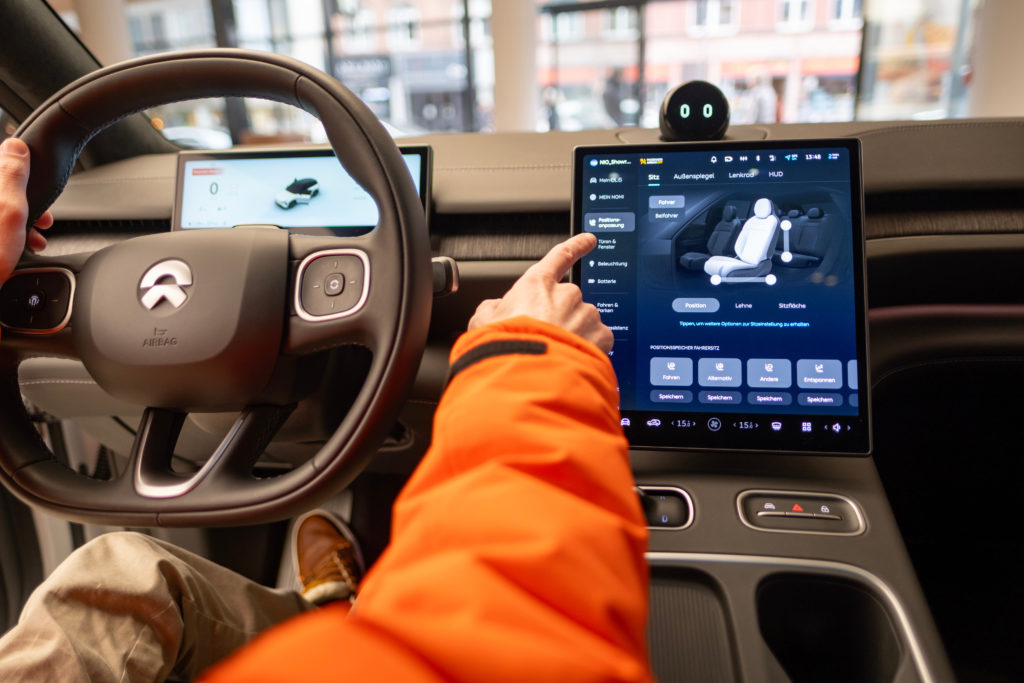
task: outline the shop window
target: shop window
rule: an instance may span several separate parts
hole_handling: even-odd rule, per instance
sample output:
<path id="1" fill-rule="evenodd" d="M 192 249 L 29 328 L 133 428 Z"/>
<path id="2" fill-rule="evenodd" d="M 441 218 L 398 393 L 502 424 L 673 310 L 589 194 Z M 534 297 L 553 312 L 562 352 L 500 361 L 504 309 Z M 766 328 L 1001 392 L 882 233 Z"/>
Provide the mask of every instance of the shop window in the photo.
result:
<path id="1" fill-rule="evenodd" d="M 814 27 L 814 0 L 779 0 L 778 29 L 784 32 L 809 31 Z"/>
<path id="2" fill-rule="evenodd" d="M 841 29 L 852 28 L 856 28 L 862 26 L 862 0 L 831 0 L 831 5 L 829 13 L 829 22 L 832 27 Z"/>
<path id="3" fill-rule="evenodd" d="M 421 26 L 420 10 L 412 5 L 400 4 L 392 7 L 388 10 L 388 47 L 397 50 L 409 49 L 419 47 L 421 40 L 420 36 Z"/>
<path id="4" fill-rule="evenodd" d="M 696 0 L 690 4 L 690 20 L 688 25 L 689 31 L 692 35 L 723 35 L 736 33 L 739 28 L 739 0 Z"/>
<path id="5" fill-rule="evenodd" d="M 365 7 L 355 7 L 350 14 L 341 21 L 340 42 L 341 53 L 359 53 L 372 52 L 377 49 L 377 20 L 373 9 Z"/>
<path id="6" fill-rule="evenodd" d="M 574 42 L 582 40 L 585 35 L 585 24 L 583 12 L 562 12 L 554 15 L 554 38 L 559 42 Z"/>
<path id="7" fill-rule="evenodd" d="M 469 28 L 471 45 L 475 47 L 488 44 L 491 38 L 491 0 L 470 0 L 469 4 L 470 22 Z M 462 0 L 455 0 L 452 9 L 452 20 L 453 44 L 459 47 L 465 47 L 463 23 L 465 14 L 465 7 Z"/>
<path id="8" fill-rule="evenodd" d="M 637 9 L 633 7 L 620 6 L 609 10 L 605 10 L 603 14 L 604 34 L 610 38 L 617 39 L 635 39 L 639 32 L 639 18 Z"/>

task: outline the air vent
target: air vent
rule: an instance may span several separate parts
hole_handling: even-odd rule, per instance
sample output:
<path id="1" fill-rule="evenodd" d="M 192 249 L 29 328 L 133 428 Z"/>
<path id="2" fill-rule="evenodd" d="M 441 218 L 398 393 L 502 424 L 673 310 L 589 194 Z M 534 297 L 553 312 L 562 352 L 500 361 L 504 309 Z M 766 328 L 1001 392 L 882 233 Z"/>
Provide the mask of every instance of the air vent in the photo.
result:
<path id="1" fill-rule="evenodd" d="M 44 254 L 52 257 L 84 252 L 91 252 L 133 237 L 150 234 L 166 232 L 170 231 L 170 221 L 166 219 L 103 219 L 101 220 L 64 220 L 56 221 L 53 227 L 48 230 L 46 234 L 48 245 Z"/>
<path id="2" fill-rule="evenodd" d="M 459 261 L 488 260 L 535 260 L 541 257 L 556 243 L 568 237 L 570 226 L 569 214 L 565 212 L 534 212 L 524 213 L 503 212 L 483 214 L 437 214 L 431 220 L 431 243 L 435 255 L 449 256 Z"/>
<path id="3" fill-rule="evenodd" d="M 170 219 L 117 219 L 75 220 L 57 220 L 51 230 L 50 234 L 76 234 L 119 233 L 136 235 L 170 231 Z"/>

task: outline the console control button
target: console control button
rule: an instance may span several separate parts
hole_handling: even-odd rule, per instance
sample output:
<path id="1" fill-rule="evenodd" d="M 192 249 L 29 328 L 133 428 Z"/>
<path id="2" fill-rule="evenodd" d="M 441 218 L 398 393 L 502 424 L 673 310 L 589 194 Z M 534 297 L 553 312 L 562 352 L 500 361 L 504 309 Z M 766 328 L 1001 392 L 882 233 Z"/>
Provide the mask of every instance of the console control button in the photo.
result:
<path id="1" fill-rule="evenodd" d="M 739 512 L 745 524 L 756 529 L 767 531 L 829 533 L 852 535 L 863 532 L 862 516 L 854 503 L 845 497 L 834 494 L 787 491 L 747 491 L 740 494 L 738 501 Z"/>
<path id="2" fill-rule="evenodd" d="M 641 502 L 648 527 L 656 529 L 680 529 L 689 526 L 693 518 L 693 511 L 692 502 L 688 494 L 680 489 L 668 487 L 642 486 L 635 487 L 641 498 Z"/>
<path id="3" fill-rule="evenodd" d="M 299 289 L 298 306 L 300 315 L 311 320 L 339 317 L 353 311 L 362 301 L 367 279 L 367 273 L 364 263 L 365 256 L 358 252 L 334 253 L 328 252 L 321 255 L 314 255 L 302 264 L 299 274 Z"/>
<path id="4" fill-rule="evenodd" d="M 68 321 L 73 290 L 72 274 L 63 269 L 17 271 L 0 287 L 0 324 L 10 329 L 34 333 L 51 333 L 61 330 Z"/>

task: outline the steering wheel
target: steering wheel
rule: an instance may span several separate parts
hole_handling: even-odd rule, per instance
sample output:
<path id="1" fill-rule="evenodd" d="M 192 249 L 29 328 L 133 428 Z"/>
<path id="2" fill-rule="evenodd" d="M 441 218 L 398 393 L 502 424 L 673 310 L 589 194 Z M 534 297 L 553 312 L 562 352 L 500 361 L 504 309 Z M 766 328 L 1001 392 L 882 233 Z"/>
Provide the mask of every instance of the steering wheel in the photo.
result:
<path id="1" fill-rule="evenodd" d="M 405 163 L 387 132 L 358 98 L 332 78 L 294 59 L 232 48 L 166 53 L 137 59 L 91 73 L 58 92 L 28 117 L 15 134 L 30 146 L 32 167 L 28 190 L 31 225 L 63 190 L 80 151 L 95 134 L 126 115 L 173 101 L 207 97 L 248 96 L 290 103 L 319 117 L 340 163 L 377 203 L 380 223 L 366 235 L 348 238 L 300 236 L 274 229 L 195 230 L 136 237 L 89 254 L 57 258 L 24 257 L 4 292 L 18 301 L 25 334 L 6 334 L 0 350 L 0 480 L 24 501 L 77 520 L 124 526 L 179 526 L 248 524 L 290 517 L 340 490 L 360 472 L 392 425 L 414 377 L 426 339 L 432 300 L 429 245 L 422 206 Z M 80 359 L 97 383 L 111 395 L 146 407 L 123 475 L 109 481 L 87 478 L 59 462 L 43 443 L 24 408 L 17 382 L 17 364 L 28 355 L 52 354 L 54 349 Z M 361 344 L 372 351 L 368 374 L 349 411 L 310 460 L 281 475 L 262 478 L 253 473 L 253 464 L 304 392 L 324 350 L 346 344 Z M 182 476 L 170 467 L 174 444 L 187 413 L 239 410 L 238 420 L 198 472 Z"/>

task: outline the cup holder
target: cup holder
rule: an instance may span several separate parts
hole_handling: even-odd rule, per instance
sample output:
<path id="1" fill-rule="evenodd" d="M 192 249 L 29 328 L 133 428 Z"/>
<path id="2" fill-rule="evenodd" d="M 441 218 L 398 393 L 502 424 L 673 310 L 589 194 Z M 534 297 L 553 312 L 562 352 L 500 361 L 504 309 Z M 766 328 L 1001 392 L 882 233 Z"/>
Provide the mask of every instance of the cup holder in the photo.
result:
<path id="1" fill-rule="evenodd" d="M 829 681 L 837 683 L 888 683 L 894 680 L 902 655 L 900 640 L 884 606 L 867 587 L 852 581 L 818 575 L 794 574 L 771 574 L 760 583 L 756 595 L 759 628 L 764 641 L 793 683 Z"/>

